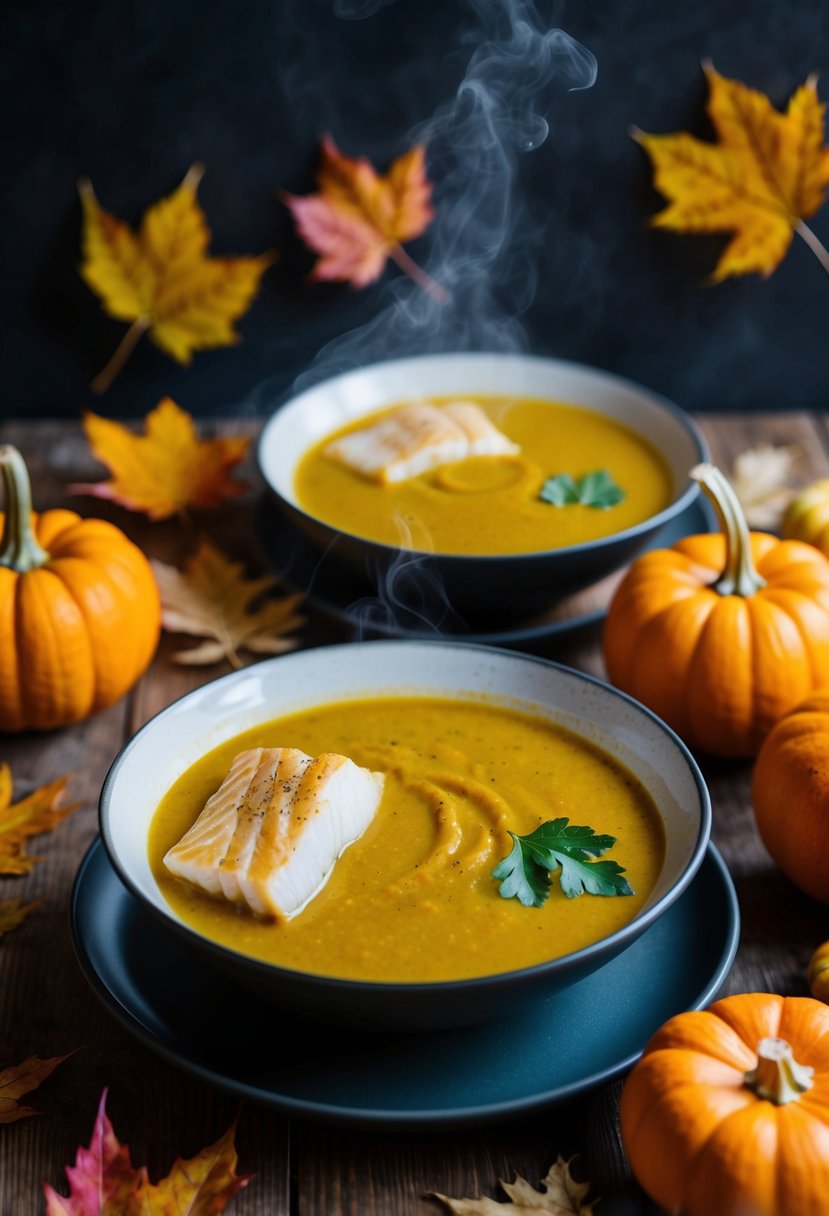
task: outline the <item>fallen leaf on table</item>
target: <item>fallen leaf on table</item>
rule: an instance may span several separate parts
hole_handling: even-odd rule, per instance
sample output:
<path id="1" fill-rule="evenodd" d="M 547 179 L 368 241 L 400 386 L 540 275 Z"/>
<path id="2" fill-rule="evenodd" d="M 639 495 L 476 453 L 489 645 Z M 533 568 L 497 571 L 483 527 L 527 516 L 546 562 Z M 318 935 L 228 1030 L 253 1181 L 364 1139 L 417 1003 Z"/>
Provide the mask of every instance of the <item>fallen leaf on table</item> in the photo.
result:
<path id="1" fill-rule="evenodd" d="M 278 586 L 277 579 L 269 575 L 245 579 L 243 564 L 229 559 L 208 540 L 204 538 L 183 571 L 157 561 L 152 563 L 162 602 L 162 624 L 166 630 L 210 639 L 201 645 L 174 655 L 174 661 L 189 665 L 213 664 L 226 659 L 236 668 L 243 666 L 238 653 L 245 650 L 258 654 L 279 654 L 296 647 L 296 639 L 284 636 L 304 623 L 296 610 L 303 596 L 295 594 L 264 598 Z M 258 606 L 251 610 L 251 603 L 260 600 Z"/>
<path id="2" fill-rule="evenodd" d="M 447 293 L 413 262 L 401 245 L 425 232 L 435 214 L 430 204 L 431 184 L 425 174 L 425 147 L 417 144 L 393 163 L 385 177 L 378 174 L 366 158 L 349 158 L 341 153 L 329 135 L 321 141 L 322 162 L 318 175 L 319 192 L 305 197 L 283 196 L 297 224 L 299 233 L 312 250 L 322 255 L 311 272 L 311 279 L 345 281 L 361 288 L 381 276 L 389 257 L 437 300 L 446 301 Z"/>
<path id="3" fill-rule="evenodd" d="M 137 231 L 105 211 L 99 204 L 88 179 L 78 183 L 83 211 L 83 262 L 79 272 L 112 318 L 133 323 L 109 363 L 91 385 L 95 391 L 106 391 L 145 331 L 156 346 L 182 364 L 189 364 L 194 351 L 232 345 L 239 341 L 233 325 L 247 310 L 258 289 L 261 276 L 274 259 L 272 252 L 252 257 L 211 257 L 207 252 L 211 234 L 195 194 L 204 170 L 195 165 L 171 195 L 148 208 Z"/>
<path id="4" fill-rule="evenodd" d="M 0 900 L 0 938 L 19 926 L 33 909 L 39 904 L 40 900 L 25 903 L 20 899 Z"/>
<path id="5" fill-rule="evenodd" d="M 18 1064 L 0 1071 L 0 1124 L 7 1124 L 39 1113 L 36 1109 L 26 1106 L 22 1106 L 17 1102 L 20 1097 L 38 1088 L 41 1084 L 68 1056 L 63 1056 L 43 1059 L 33 1056 Z"/>
<path id="6" fill-rule="evenodd" d="M 232 478 L 231 471 L 247 454 L 250 439 L 243 437 L 199 440 L 193 417 L 169 398 L 164 398 L 146 416 L 144 434 L 136 434 L 121 424 L 87 412 L 84 417 L 84 431 L 95 455 L 114 475 L 109 481 L 68 486 L 69 493 L 81 493 L 111 500 L 129 509 L 145 513 L 153 520 L 165 519 L 194 507 L 210 507 L 245 491 L 245 484 Z"/>
<path id="7" fill-rule="evenodd" d="M 777 446 L 763 444 L 742 452 L 734 462 L 731 477 L 731 482 L 744 510 L 747 522 L 751 528 L 776 530 L 781 522 L 783 512 L 795 493 L 789 482 L 800 451 L 797 446 Z"/>
<path id="8" fill-rule="evenodd" d="M 767 277 L 785 257 L 795 231 L 803 238 L 829 272 L 829 253 L 803 221 L 822 207 L 829 178 L 829 151 L 823 146 L 825 106 L 818 100 L 815 77 L 811 77 L 792 95 L 785 113 L 778 112 L 764 94 L 720 75 L 710 64 L 703 64 L 709 87 L 708 112 L 719 142 L 702 141 L 687 133 L 653 135 L 638 131 L 632 133 L 651 158 L 655 170 L 654 185 L 669 201 L 669 205 L 650 219 L 653 226 L 691 233 L 735 233 L 712 274 L 713 283 L 732 276 L 756 272 Z"/>
<path id="9" fill-rule="evenodd" d="M 448 1207 L 457 1216 L 593 1216 L 595 1200 L 587 1204 L 583 1203 L 590 1189 L 590 1183 L 579 1183 L 574 1180 L 570 1171 L 570 1163 L 559 1156 L 540 1185 L 545 1189 L 539 1192 L 520 1176 L 516 1176 L 515 1183 L 509 1184 L 501 1180 L 500 1184 L 508 1197 L 508 1202 L 504 1203 L 487 1198 L 469 1199 L 457 1199 L 435 1193 L 435 1197 Z"/>
<path id="10" fill-rule="evenodd" d="M 146 1167 L 133 1168 L 127 1146 L 120 1144 L 105 1111 L 107 1091 L 103 1090 L 89 1148 L 78 1147 L 75 1167 L 66 1167 L 70 1193 L 68 1197 L 60 1196 L 48 1183 L 44 1187 L 47 1216 L 204 1216 L 212 1216 L 223 1211 L 236 1193 L 248 1184 L 250 1177 L 236 1175 L 237 1156 L 234 1143 L 235 1127 L 230 1128 L 216 1143 L 189 1160 L 177 1159 L 168 1177 L 156 1184 L 150 1183 Z"/>
<path id="11" fill-rule="evenodd" d="M 29 855 L 26 851 L 26 841 L 30 838 L 51 831 L 80 804 L 59 805 L 68 780 L 65 776 L 35 790 L 17 803 L 12 804 L 13 782 L 9 766 L 3 762 L 0 766 L 0 875 L 20 875 L 29 873 L 40 858 Z"/>

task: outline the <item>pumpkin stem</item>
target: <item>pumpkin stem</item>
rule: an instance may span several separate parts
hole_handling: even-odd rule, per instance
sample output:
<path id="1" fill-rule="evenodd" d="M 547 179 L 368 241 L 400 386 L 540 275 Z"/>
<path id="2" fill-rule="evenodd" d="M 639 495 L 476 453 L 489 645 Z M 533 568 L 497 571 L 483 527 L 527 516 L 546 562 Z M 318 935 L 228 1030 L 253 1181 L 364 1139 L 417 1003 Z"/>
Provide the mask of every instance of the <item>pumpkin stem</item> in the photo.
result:
<path id="1" fill-rule="evenodd" d="M 750 597 L 764 586 L 766 581 L 756 570 L 752 557 L 749 529 L 739 500 L 729 481 L 717 467 L 707 462 L 696 466 L 691 470 L 689 476 L 698 483 L 716 511 L 726 543 L 726 562 L 722 573 L 712 588 L 722 596 L 735 595 Z"/>
<path id="2" fill-rule="evenodd" d="M 26 465 L 20 453 L 12 445 L 0 445 L 0 476 L 4 491 L 5 516 L 2 536 L 0 540 L 0 566 L 22 573 L 43 565 L 49 561 L 49 554 L 40 546 L 33 531 L 31 518 L 32 510 L 31 485 Z"/>
<path id="3" fill-rule="evenodd" d="M 773 1037 L 765 1037 L 759 1043 L 757 1049 L 758 1062 L 756 1067 L 745 1074 L 745 1084 L 761 1098 L 780 1106 L 797 1099 L 799 1095 L 813 1087 L 814 1067 L 799 1064 L 794 1058 L 791 1045 L 785 1040 Z"/>

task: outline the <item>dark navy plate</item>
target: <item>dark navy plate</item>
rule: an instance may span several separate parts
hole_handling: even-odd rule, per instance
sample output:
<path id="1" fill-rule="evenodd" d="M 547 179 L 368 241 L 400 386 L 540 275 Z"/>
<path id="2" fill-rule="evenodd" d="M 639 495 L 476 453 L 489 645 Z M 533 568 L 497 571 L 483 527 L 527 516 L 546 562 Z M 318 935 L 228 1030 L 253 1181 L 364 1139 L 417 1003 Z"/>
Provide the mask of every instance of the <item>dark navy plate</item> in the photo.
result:
<path id="1" fill-rule="evenodd" d="M 285 582 L 304 593 L 309 604 L 348 629 L 354 639 L 401 638 L 432 641 L 440 638 L 506 647 L 533 653 L 545 653 L 545 646 L 599 623 L 604 617 L 619 575 L 613 576 L 558 603 L 546 613 L 527 619 L 484 628 L 478 623 L 470 625 L 449 606 L 441 584 L 417 555 L 404 556 L 379 595 L 368 578 L 337 560 L 333 554 L 321 553 L 300 530 L 292 525 L 270 499 L 263 499 L 259 506 L 257 530 L 267 556 Z M 697 498 L 686 510 L 669 521 L 641 552 L 670 546 L 684 536 L 711 531 L 715 522 L 707 504 Z"/>
<path id="2" fill-rule="evenodd" d="M 320 1025 L 318 1034 L 305 1018 L 299 1035 L 295 1019 L 236 986 L 209 967 L 178 938 L 145 912 L 116 876 L 99 841 L 94 842 L 81 865 L 73 889 L 70 915 L 74 945 L 84 974 L 99 997 L 124 1026 L 165 1059 L 218 1087 L 289 1113 L 331 1122 L 402 1127 L 476 1124 L 520 1114 L 578 1095 L 614 1078 L 632 1066 L 651 1034 L 673 1013 L 705 1006 L 714 998 L 732 964 L 739 938 L 739 910 L 733 883 L 717 850 L 711 845 L 696 879 L 670 909 L 627 950 L 590 976 L 507 1020 L 430 1034 L 379 1034 Z"/>

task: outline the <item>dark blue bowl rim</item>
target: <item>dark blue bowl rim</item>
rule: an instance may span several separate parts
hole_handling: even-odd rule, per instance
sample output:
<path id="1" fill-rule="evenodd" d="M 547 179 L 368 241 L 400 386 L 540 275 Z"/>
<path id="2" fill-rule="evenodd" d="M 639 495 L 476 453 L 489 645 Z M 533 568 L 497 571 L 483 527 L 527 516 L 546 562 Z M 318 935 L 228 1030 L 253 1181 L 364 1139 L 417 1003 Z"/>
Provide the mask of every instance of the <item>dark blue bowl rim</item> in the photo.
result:
<path id="1" fill-rule="evenodd" d="M 188 700 L 203 695 L 205 690 L 243 678 L 247 668 L 216 678 L 170 703 L 146 722 L 119 751 L 109 769 L 100 793 L 98 813 L 100 832 L 109 860 L 125 887 L 157 919 L 199 950 L 250 972 L 274 986 L 282 977 L 289 986 L 300 982 L 305 989 L 354 994 L 387 993 L 429 996 L 506 988 L 547 975 L 581 969 L 583 965 L 618 951 L 634 940 L 668 909 L 689 885 L 703 861 L 710 837 L 712 818 L 710 795 L 696 760 L 681 738 L 658 716 L 635 699 L 601 679 L 540 656 L 514 652 L 506 648 L 464 643 L 463 652 L 500 655 L 514 662 L 542 666 L 593 685 L 629 704 L 653 722 L 666 736 L 669 744 L 676 748 L 693 776 L 700 804 L 700 821 L 697 839 L 685 868 L 672 887 L 657 901 L 616 932 L 574 952 L 530 967 L 461 980 L 414 983 L 348 980 L 275 966 L 212 941 L 176 918 L 171 910 L 165 910 L 147 900 L 122 864 L 110 836 L 109 825 L 112 791 L 124 760 L 156 722 Z M 347 643 L 324 647 L 334 655 L 360 647 L 369 647 L 375 652 L 404 646 L 444 650 L 458 650 L 456 643 L 438 641 L 381 640 L 361 643 Z M 258 666 L 302 662 L 303 650 L 261 661 Z"/>
<path id="2" fill-rule="evenodd" d="M 80 968 L 93 991 L 123 1027 L 165 1060 L 192 1075 L 229 1093 L 261 1103 L 290 1115 L 343 1126 L 432 1128 L 457 1125 L 468 1127 L 498 1119 L 527 1115 L 553 1103 L 560 1103 L 606 1084 L 627 1072 L 641 1058 L 643 1047 L 596 1073 L 582 1077 L 566 1085 L 512 1101 L 454 1108 L 446 1111 L 376 1109 L 342 1106 L 284 1095 L 264 1094 L 261 1088 L 235 1080 L 163 1046 L 133 1013 L 107 987 L 94 968 L 78 931 L 77 908 L 84 876 L 102 843 L 97 837 L 89 847 L 79 867 L 70 896 L 70 927 L 73 946 Z M 706 851 L 721 881 L 728 905 L 729 917 L 724 944 L 715 968 L 689 1008 L 693 1010 L 703 1009 L 716 997 L 734 962 L 740 939 L 740 917 L 739 902 L 731 875 L 717 847 L 710 841 Z"/>
<path id="3" fill-rule="evenodd" d="M 266 420 L 256 444 L 256 466 L 270 493 L 287 510 L 315 527 L 327 530 L 333 537 L 340 536 L 358 544 L 367 551 L 387 561 L 391 561 L 402 552 L 430 558 L 437 562 L 451 562 L 459 565 L 481 563 L 548 562 L 586 555 L 625 544 L 660 528 L 688 507 L 699 495 L 699 486 L 693 481 L 660 512 L 628 528 L 591 541 L 569 546 L 523 553 L 482 555 L 449 553 L 400 548 L 346 531 L 307 512 L 295 502 L 284 497 L 274 486 L 265 472 L 262 454 L 266 434 L 271 423 L 281 414 L 282 410 L 307 392 L 320 387 L 328 381 L 322 380 L 299 394 L 288 396 Z M 519 355 L 524 361 L 546 364 L 552 362 L 601 377 L 610 386 L 616 385 L 645 395 L 669 414 L 682 426 L 695 445 L 697 463 L 709 460 L 710 454 L 706 441 L 694 422 L 682 408 L 661 394 L 627 378 L 581 362 L 542 356 Z M 460 356 L 480 355 L 489 357 L 490 352 L 458 351 L 434 355 L 412 356 L 412 358 L 444 359 L 449 361 Z M 406 358 L 375 361 L 365 367 L 384 366 L 410 361 Z M 355 368 L 331 377 L 332 381 L 365 369 Z"/>

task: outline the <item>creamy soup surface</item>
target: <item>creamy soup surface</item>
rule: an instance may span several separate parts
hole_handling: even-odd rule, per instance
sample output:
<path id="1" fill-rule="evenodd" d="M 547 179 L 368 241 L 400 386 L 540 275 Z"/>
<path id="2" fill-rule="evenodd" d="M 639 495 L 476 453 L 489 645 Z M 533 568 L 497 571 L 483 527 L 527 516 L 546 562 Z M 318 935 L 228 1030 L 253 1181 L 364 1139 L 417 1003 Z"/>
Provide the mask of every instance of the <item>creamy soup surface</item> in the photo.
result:
<path id="1" fill-rule="evenodd" d="M 324 454 L 325 447 L 335 438 L 375 423 L 397 407 L 371 414 L 331 434 L 311 448 L 298 464 L 294 487 L 299 505 L 308 513 L 347 532 L 383 543 L 442 553 L 489 555 L 541 551 L 592 541 L 636 525 L 667 507 L 675 490 L 665 460 L 646 439 L 618 422 L 580 407 L 538 399 L 473 396 L 469 398 L 482 407 L 498 428 L 522 449 L 519 455 L 475 457 L 444 466 L 397 484 L 383 485 L 367 479 Z M 608 510 L 577 504 L 557 508 L 538 499 L 546 479 L 566 472 L 577 479 L 598 469 L 606 469 L 627 497 Z M 451 398 L 431 398 L 436 405 L 445 404 Z"/>
<path id="2" fill-rule="evenodd" d="M 148 857 L 165 898 L 182 920 L 207 937 L 236 950 L 290 968 L 342 978 L 418 982 L 458 979 L 522 968 L 572 952 L 619 929 L 639 912 L 656 882 L 665 853 L 661 818 L 650 796 L 632 774 L 592 744 L 536 716 L 491 702 L 396 697 L 327 705 L 259 726 L 212 750 L 185 772 L 162 800 L 151 825 Z M 164 870 L 162 856 L 188 829 L 222 781 L 235 753 L 256 746 L 294 746 L 312 755 L 334 750 L 387 775 L 380 809 L 367 832 L 341 855 L 327 884 L 301 913 L 283 924 L 262 920 L 230 903 L 208 896 Z M 542 908 L 525 908 L 514 899 L 503 899 L 490 871 L 513 847 L 508 829 L 523 835 L 559 815 L 617 838 L 616 846 L 606 855 L 625 867 L 634 896 L 565 898 L 555 878 L 551 895 Z"/>

